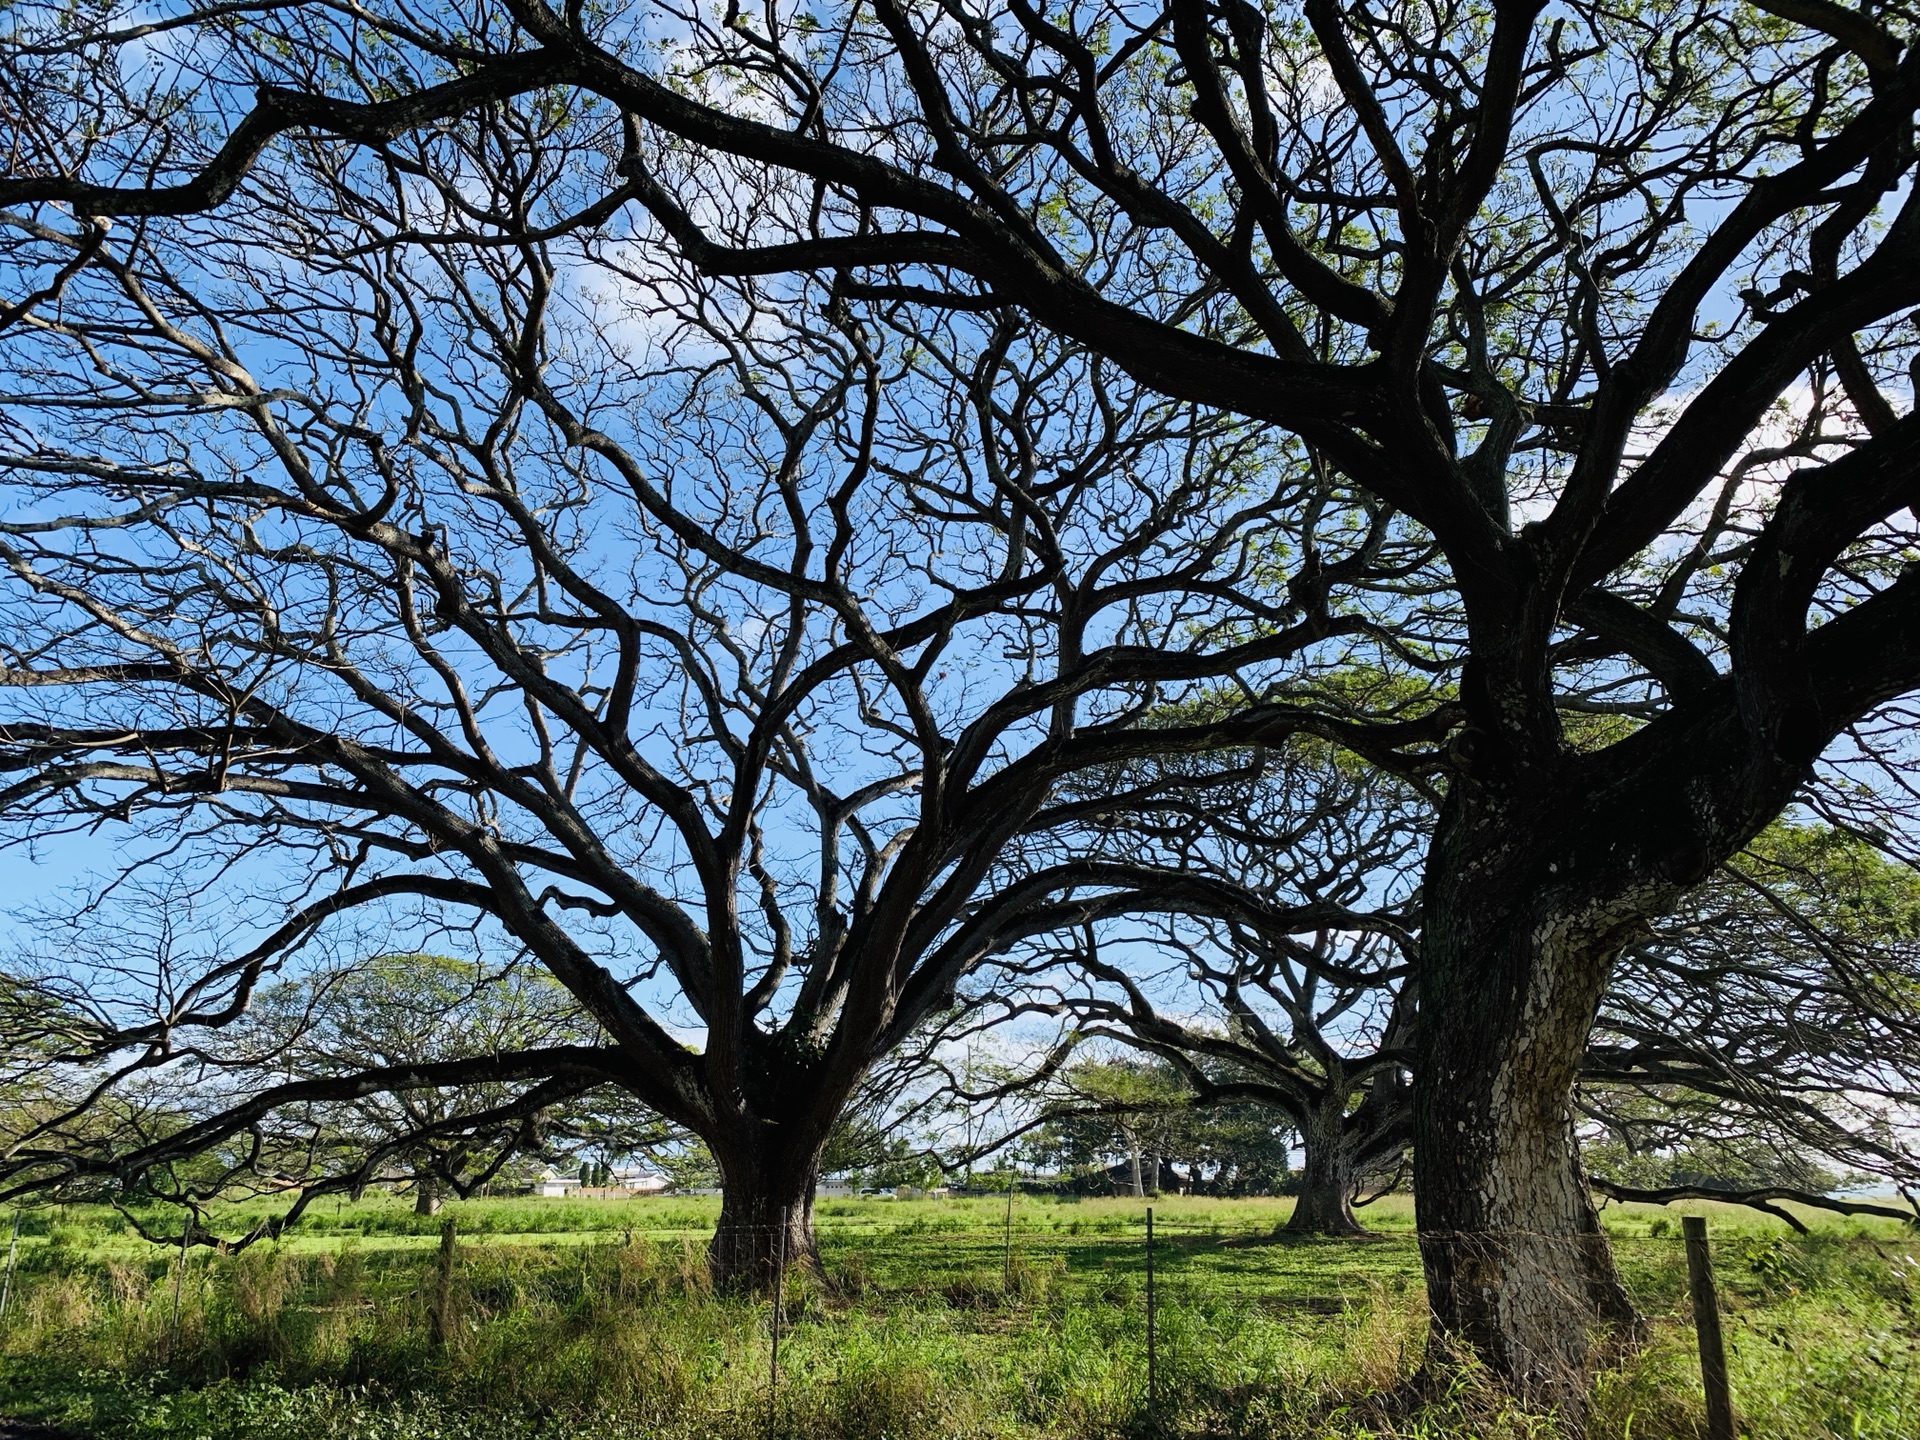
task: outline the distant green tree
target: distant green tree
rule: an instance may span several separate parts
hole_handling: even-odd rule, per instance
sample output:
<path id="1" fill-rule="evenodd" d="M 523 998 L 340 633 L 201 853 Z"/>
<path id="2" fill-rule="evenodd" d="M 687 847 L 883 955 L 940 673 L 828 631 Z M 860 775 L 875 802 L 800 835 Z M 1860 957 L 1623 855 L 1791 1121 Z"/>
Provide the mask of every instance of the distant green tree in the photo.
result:
<path id="1" fill-rule="evenodd" d="M 1233 1196 L 1293 1193 L 1299 1188 L 1299 1177 L 1290 1164 L 1295 1134 L 1287 1118 L 1268 1105 L 1242 1102 L 1190 1108 L 1177 1128 L 1169 1158 L 1187 1170 L 1196 1193 Z"/>
<path id="2" fill-rule="evenodd" d="M 1025 1148 L 1036 1162 L 1082 1176 L 1107 1170 L 1116 1163 L 1125 1166 L 1127 1192 L 1138 1197 L 1158 1190 L 1161 1165 L 1184 1115 L 1187 1092 L 1170 1066 L 1152 1060 L 1124 1059 L 1085 1059 L 1062 1070 L 1047 1101 L 1048 1118 Z"/>
<path id="3" fill-rule="evenodd" d="M 1122 1185 L 1128 1193 L 1141 1196 L 1158 1192 L 1169 1165 L 1198 1191 L 1223 1194 L 1274 1193 L 1292 1181 L 1288 1157 L 1293 1132 L 1284 1115 L 1268 1106 L 1250 1104 L 1198 1105 L 1175 1067 L 1157 1059 L 1125 1057 L 1084 1060 L 1064 1068 L 1046 1096 L 1046 1119 L 1020 1147 L 1028 1161 L 1078 1178 Z"/>
<path id="4" fill-rule="evenodd" d="M 1855 1174 L 1912 1189 L 1920 1180 L 1911 1118 L 1920 1111 L 1920 873 L 1883 855 L 1869 840 L 1823 824 L 1781 823 L 1771 827 L 1624 955 L 1600 1012 L 1577 1096 L 1590 1133 L 1584 1156 L 1590 1173 L 1616 1185 L 1754 1190 L 1783 1187 L 1824 1195 Z"/>
<path id="5" fill-rule="evenodd" d="M 841 1175 L 861 1188 L 888 1190 L 904 1187 L 924 1188 L 939 1184 L 942 1174 L 941 1165 L 930 1149 L 889 1128 L 869 1112 L 856 1111 L 845 1114 L 830 1133 L 819 1167 L 821 1175 Z"/>
<path id="6" fill-rule="evenodd" d="M 368 1069 L 460 1061 L 497 1053 L 590 1044 L 598 1029 L 567 990 L 543 972 L 519 966 L 500 967 L 441 955 L 400 952 L 313 972 L 271 987 L 262 996 L 245 1038 L 247 1059 L 259 1069 L 318 1082 Z M 324 1136 L 334 1171 L 352 1175 L 356 1184 L 384 1181 L 410 1182 L 420 1214 L 432 1214 L 446 1192 L 465 1193 L 495 1177 L 508 1160 L 523 1153 L 557 1156 L 591 1147 L 599 1157 L 583 1156 L 578 1167 L 582 1185 L 605 1185 L 610 1168 L 605 1156 L 635 1154 L 671 1140 L 672 1128 L 613 1086 L 540 1087 L 506 1080 L 437 1088 L 411 1088 L 317 1101 L 295 1115 L 277 1150 L 284 1152 L 308 1135 Z"/>
<path id="7" fill-rule="evenodd" d="M 716 1188 L 720 1183 L 720 1174 L 716 1161 L 704 1142 L 688 1134 L 677 1144 L 655 1151 L 652 1158 L 667 1178 L 669 1190 L 681 1193 Z"/>

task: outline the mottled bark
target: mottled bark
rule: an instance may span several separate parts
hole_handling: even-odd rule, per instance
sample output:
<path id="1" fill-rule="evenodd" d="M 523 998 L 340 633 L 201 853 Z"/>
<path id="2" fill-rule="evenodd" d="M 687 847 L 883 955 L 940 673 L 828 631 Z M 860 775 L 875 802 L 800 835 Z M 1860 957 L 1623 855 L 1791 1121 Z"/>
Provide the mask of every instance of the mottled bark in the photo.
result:
<path id="1" fill-rule="evenodd" d="M 1554 855 L 1551 797 L 1533 796 L 1534 810 L 1451 805 L 1430 861 L 1414 1111 L 1416 1192 L 1432 1319 L 1438 1344 L 1469 1347 L 1530 1401 L 1558 1406 L 1577 1421 L 1594 1350 L 1608 1333 L 1633 1332 L 1639 1323 L 1615 1269 L 1578 1161 L 1570 1104 L 1573 1084 L 1613 956 L 1640 919 L 1671 893 L 1661 884 L 1621 885 L 1617 870 L 1583 894 L 1580 877 L 1565 875 Z"/>

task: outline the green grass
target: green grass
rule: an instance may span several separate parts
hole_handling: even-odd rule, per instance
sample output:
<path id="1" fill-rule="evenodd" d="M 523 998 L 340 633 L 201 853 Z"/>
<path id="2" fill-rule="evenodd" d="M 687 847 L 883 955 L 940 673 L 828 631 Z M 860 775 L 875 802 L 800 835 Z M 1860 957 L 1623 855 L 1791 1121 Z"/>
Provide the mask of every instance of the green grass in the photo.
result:
<path id="1" fill-rule="evenodd" d="M 0 1410 L 70 1425 L 104 1439 L 491 1440 L 496 1437 L 932 1440 L 963 1436 L 1119 1438 L 1158 1432 L 1209 1437 L 1554 1437 L 1554 1423 L 1514 1412 L 1469 1371 L 1416 1408 L 1382 1404 L 1421 1358 L 1423 1296 L 1409 1204 L 1390 1198 L 1367 1213 L 1378 1240 L 1272 1243 L 1288 1201 L 1156 1200 L 1160 1405 L 1150 1411 L 1145 1397 L 1142 1201 L 1019 1199 L 1009 1266 L 1000 1200 L 823 1201 L 815 1212 L 827 1278 L 794 1277 L 777 1401 L 769 1396 L 767 1307 L 707 1294 L 702 1248 L 718 1202 L 667 1198 L 635 1201 L 481 1200 L 447 1206 L 461 1233 L 453 1336 L 443 1350 L 430 1344 L 428 1308 L 439 1223 L 384 1195 L 315 1212 L 289 1237 L 229 1257 L 195 1254 L 184 1272 L 175 1336 L 173 1254 L 142 1242 L 111 1213 L 78 1209 L 33 1215 L 0 1339 Z M 1920 1433 L 1920 1244 L 1891 1225 L 1823 1224 L 1804 1239 L 1750 1213 L 1700 1205 L 1712 1218 L 1739 1414 L 1754 1440 L 1910 1440 Z M 1700 1409 L 1676 1219 L 1631 1207 L 1606 1212 L 1623 1271 L 1653 1326 L 1649 1346 L 1596 1380 L 1590 1434 L 1627 1440 L 1699 1434 Z"/>

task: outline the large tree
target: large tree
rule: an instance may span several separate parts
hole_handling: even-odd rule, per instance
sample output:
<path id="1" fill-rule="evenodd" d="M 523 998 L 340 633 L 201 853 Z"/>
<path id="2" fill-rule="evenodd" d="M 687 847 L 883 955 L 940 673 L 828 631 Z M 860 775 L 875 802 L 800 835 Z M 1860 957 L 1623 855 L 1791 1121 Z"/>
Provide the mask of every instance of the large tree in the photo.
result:
<path id="1" fill-rule="evenodd" d="M 1754 1205 L 1801 1229 L 1804 1223 L 1779 1201 L 1913 1221 L 1920 1178 L 1912 1116 L 1920 1102 L 1915 932 L 1920 886 L 1914 871 L 1861 838 L 1805 822 L 1774 824 L 1621 954 L 1580 1067 L 1576 1101 L 1590 1186 L 1606 1197 L 1655 1203 L 1709 1194 Z M 1288 1116 L 1306 1152 L 1300 1201 L 1288 1228 L 1350 1232 L 1358 1227 L 1348 1203 L 1368 1168 L 1392 1167 L 1403 1151 L 1413 1116 L 1405 1070 L 1415 1009 L 1387 910 L 1365 916 L 1378 930 L 1279 937 L 1233 924 L 1169 919 L 1134 940 L 1141 953 L 1114 964 L 1084 945 L 1069 957 L 1088 984 L 1057 1001 L 1081 1019 L 1084 1035 L 1116 1037 L 1177 1065 L 1198 1103 L 1257 1103 Z M 1204 827 L 1255 837 L 1254 856 L 1235 865 L 1251 878 L 1277 858 L 1281 873 L 1312 869 L 1290 853 L 1286 834 L 1253 818 L 1257 784 L 1231 803 L 1209 794 Z M 1908 1206 L 1831 1195 L 1843 1178 L 1898 1187 Z M 1382 824 L 1366 805 L 1348 802 L 1340 827 L 1366 835 Z M 1221 863 L 1220 843 L 1185 848 L 1188 866 L 1203 872 Z M 1365 885 L 1366 870 L 1331 865 L 1324 876 Z M 1347 855 L 1394 851 L 1392 832 Z M 1137 816 L 1126 833 L 1145 843 Z"/>
<path id="2" fill-rule="evenodd" d="M 1377 961 L 1378 936 L 1359 938 L 1324 930 L 1271 941 L 1227 934 L 1162 943 L 1185 972 L 1188 987 L 1155 986 L 1132 966 L 1114 965 L 1094 956 L 1079 962 L 1092 984 L 1071 1002 L 1091 1035 L 1121 1039 L 1160 1057 L 1183 1078 L 1195 1107 L 1264 1107 L 1296 1134 L 1303 1154 L 1295 1207 L 1282 1228 L 1292 1234 L 1358 1235 L 1365 1233 L 1352 1204 L 1366 1183 L 1398 1171 L 1407 1152 L 1411 1126 L 1407 1040 L 1414 1021 L 1412 990 L 1390 984 L 1400 966 Z M 1198 993 L 1199 1007 L 1181 1001 Z"/>
<path id="3" fill-rule="evenodd" d="M 9 1140 L 0 1193 L 82 1181 L 124 1191 L 208 1148 L 250 1166 L 278 1114 L 470 1088 L 500 1121 L 613 1086 L 707 1143 L 726 1193 L 711 1256 L 721 1282 L 767 1283 L 778 1253 L 810 1254 L 813 1178 L 832 1128 L 875 1064 L 948 1006 L 970 967 L 1033 934 L 1122 914 L 1261 905 L 1226 882 L 1079 851 L 1069 776 L 1148 753 L 1283 736 L 1316 718 L 1280 704 L 1174 727 L 1161 720 L 1225 675 L 1290 684 L 1374 632 L 1324 592 L 1305 613 L 1272 606 L 1264 571 L 1276 538 L 1312 534 L 1362 578 L 1379 552 L 1363 506 L 1331 478 L 1270 463 L 1263 432 L 1132 383 L 1110 362 L 1003 313 L 931 325 L 812 286 L 715 285 L 628 240 L 569 229 L 584 169 L 621 130 L 529 96 L 362 155 L 302 145 L 263 159 L 219 216 L 120 228 L 48 207 L 6 221 L 19 285 L 55 266 L 59 298 L 18 312 L 4 341 L 6 629 L 0 799 L 13 840 L 107 833 L 72 926 L 103 952 L 46 954 L 38 983 L 69 1022 L 47 1064 L 80 1078 L 75 1111 Z M 349 1030 L 314 1028 L 295 1071 L 249 1017 L 352 938 L 458 930 L 553 975 L 590 1023 L 564 1037 L 518 1030 L 390 1056 Z M 101 1143 L 85 1107 L 172 1090 L 169 1123 Z M 160 899 L 175 943 L 164 953 L 106 935 L 139 883 Z M 1338 918 L 1310 905 L 1283 922 Z"/>
<path id="4" fill-rule="evenodd" d="M 43 313 L 109 235 L 102 217 L 241 216 L 260 202 L 245 178 L 278 154 L 369 155 L 534 93 L 557 110 L 617 109 L 628 132 L 583 163 L 580 204 L 546 223 L 599 225 L 623 209 L 709 274 L 827 273 L 839 292 L 964 316 L 1007 305 L 1105 355 L 1145 387 L 1235 412 L 1286 437 L 1303 472 L 1339 475 L 1440 546 L 1445 581 L 1426 604 L 1376 603 L 1409 629 L 1452 719 L 1446 802 L 1426 871 L 1415 1124 L 1428 1290 L 1437 1327 L 1537 1394 L 1576 1398 L 1597 1326 L 1633 1320 L 1575 1163 L 1569 1098 L 1590 1021 L 1619 947 L 1782 811 L 1836 740 L 1920 680 L 1920 581 L 1906 568 L 1920 420 L 1899 415 L 1912 336 L 1896 323 L 1920 298 L 1920 201 L 1910 183 L 1920 71 L 1907 10 L 1807 0 L 1427 4 L 1309 2 L 1297 13 L 1228 0 L 1139 5 L 887 0 L 806 11 L 678 6 L 242 3 L 116 28 L 65 6 L 13 10 L 5 205 L 60 233 L 17 284 L 12 311 Z M 1577 746 L 1562 721 L 1570 681 L 1595 677 L 1633 724 L 1611 744 Z M 1313 612 L 1333 567 L 1309 544 L 1270 562 L 1273 604 Z M 427 145 L 428 175 L 453 162 Z"/>

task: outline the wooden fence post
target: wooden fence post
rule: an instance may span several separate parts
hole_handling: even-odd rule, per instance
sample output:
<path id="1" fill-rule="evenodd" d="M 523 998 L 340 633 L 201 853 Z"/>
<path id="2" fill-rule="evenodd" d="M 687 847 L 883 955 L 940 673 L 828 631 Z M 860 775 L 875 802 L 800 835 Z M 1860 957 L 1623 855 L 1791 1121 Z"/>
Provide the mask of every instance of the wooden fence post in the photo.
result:
<path id="1" fill-rule="evenodd" d="M 1156 1300 L 1154 1278 L 1154 1237 L 1153 1210 L 1150 1205 L 1146 1210 L 1145 1256 L 1146 1260 L 1146 1301 L 1148 1388 L 1149 1413 L 1157 1413 L 1157 1356 L 1156 1333 Z"/>
<path id="2" fill-rule="evenodd" d="M 768 1426 L 769 1440 L 777 1433 L 778 1408 L 779 1353 L 784 1303 L 784 1276 L 789 1208 L 783 1204 L 778 1210 L 778 1232 L 776 1238 L 776 1257 L 771 1315 L 771 1339 Z"/>
<path id="3" fill-rule="evenodd" d="M 4 1282 L 0 1282 L 0 1320 L 3 1320 L 8 1306 L 15 1266 L 22 1219 L 22 1207 L 17 1205 L 12 1223 L 11 1236 L 7 1258 Z"/>
<path id="4" fill-rule="evenodd" d="M 1705 1221 L 1703 1217 L 1685 1216 L 1682 1222 L 1689 1273 L 1691 1300 L 1705 1394 L 1709 1440 L 1735 1440 L 1727 1364 Z"/>
<path id="5" fill-rule="evenodd" d="M 166 1355 L 169 1366 L 174 1362 L 177 1343 L 182 1288 L 193 1224 L 194 1213 L 190 1206 L 185 1215 L 175 1271 L 168 1339 Z"/>
<path id="6" fill-rule="evenodd" d="M 430 1317 L 430 1340 L 435 1349 L 444 1350 L 448 1345 L 453 1327 L 453 1285 L 457 1230 L 455 1218 L 449 1216 L 443 1221 Z"/>

